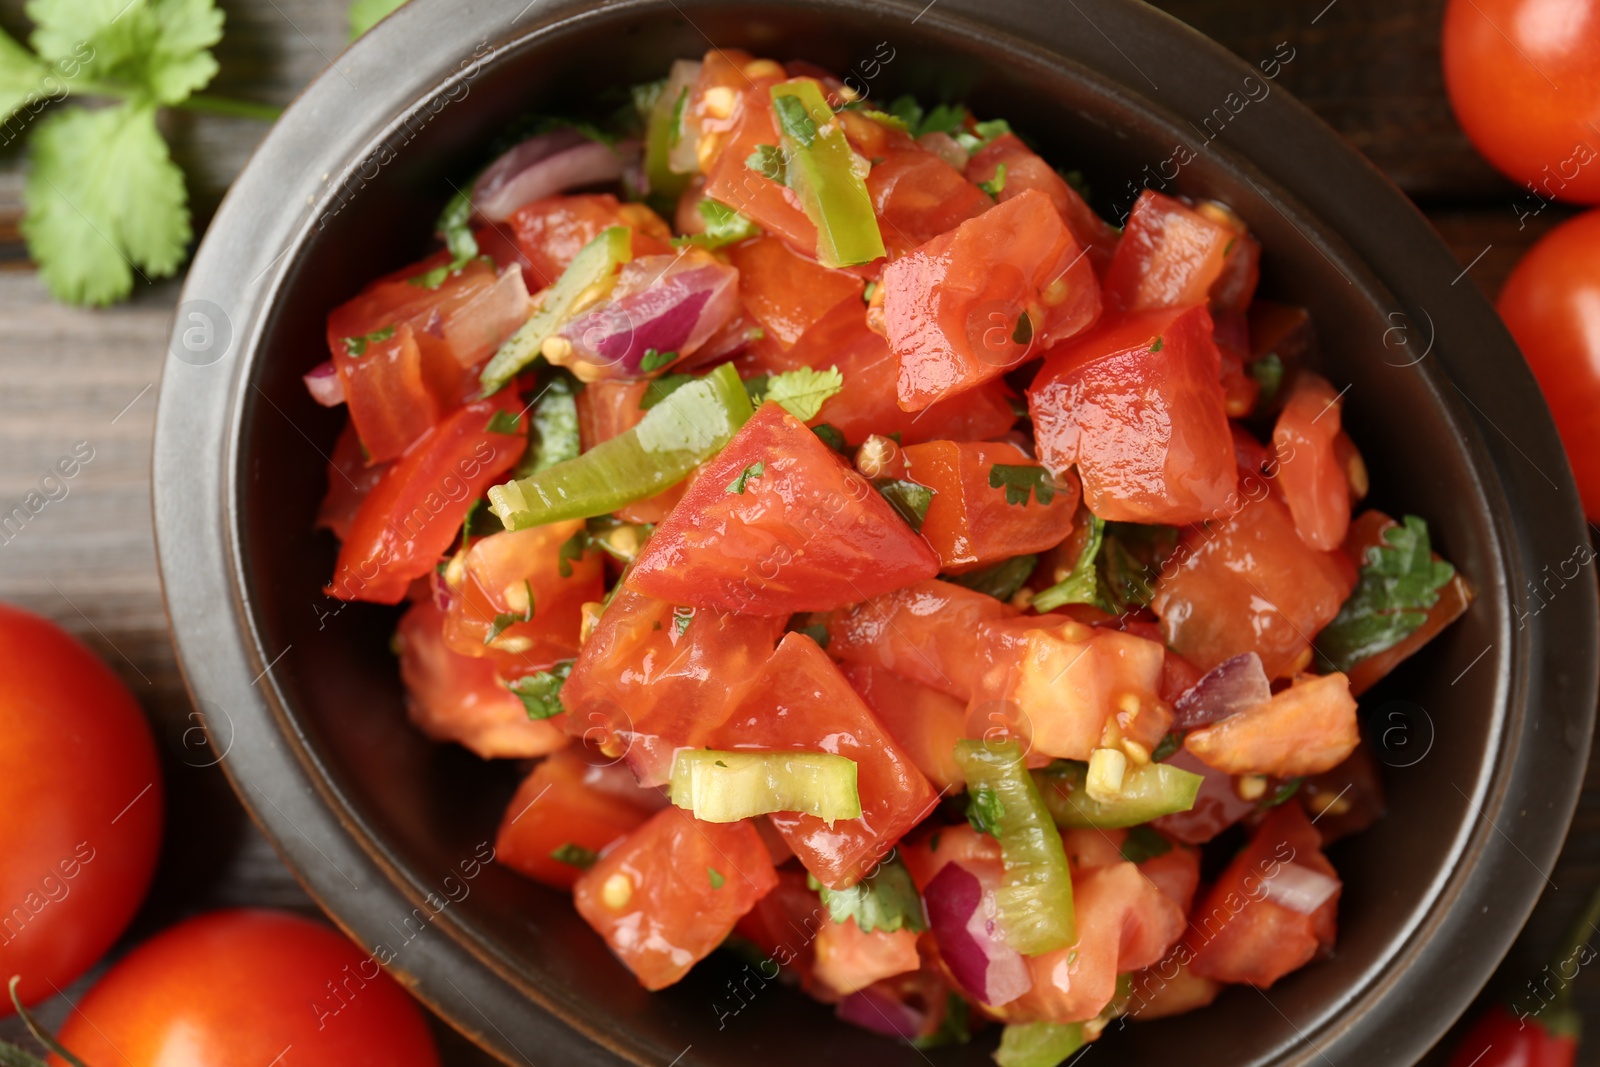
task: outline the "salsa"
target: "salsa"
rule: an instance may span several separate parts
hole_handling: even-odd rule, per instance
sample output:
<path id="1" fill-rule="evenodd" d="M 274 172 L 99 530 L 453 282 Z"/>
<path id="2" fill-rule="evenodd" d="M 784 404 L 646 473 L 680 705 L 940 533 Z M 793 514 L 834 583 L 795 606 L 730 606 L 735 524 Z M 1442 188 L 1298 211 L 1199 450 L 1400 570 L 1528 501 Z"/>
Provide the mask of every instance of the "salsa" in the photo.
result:
<path id="1" fill-rule="evenodd" d="M 1123 1018 L 1154 1018 L 1207 1006 L 1229 983 L 1265 988 L 1335 952 L 1342 883 L 1325 847 L 1382 816 L 1382 785 L 1357 698 L 1470 607 L 1472 586 L 1436 553 L 1424 518 L 1367 507 L 1368 471 L 1341 418 L 1348 394 L 1319 371 L 1307 312 L 1256 298 L 1263 249 L 1229 206 L 1145 190 L 1118 229 L 1097 215 L 1077 174 L 1061 174 L 1004 121 L 904 97 L 880 107 L 817 66 L 716 49 L 633 91 L 631 107 L 601 123 L 542 121 L 445 208 L 437 228 L 445 249 L 373 283 L 328 315 L 329 360 L 305 376 L 315 400 L 347 411 L 319 521 L 342 541 L 328 595 L 402 607 L 394 642 L 411 720 L 425 733 L 490 758 L 537 759 L 498 831 L 503 863 L 573 897 L 577 911 L 646 989 L 668 987 L 718 948 L 738 948 L 851 1023 L 927 1048 L 997 1025 L 1001 1067 L 1052 1067 Z"/>

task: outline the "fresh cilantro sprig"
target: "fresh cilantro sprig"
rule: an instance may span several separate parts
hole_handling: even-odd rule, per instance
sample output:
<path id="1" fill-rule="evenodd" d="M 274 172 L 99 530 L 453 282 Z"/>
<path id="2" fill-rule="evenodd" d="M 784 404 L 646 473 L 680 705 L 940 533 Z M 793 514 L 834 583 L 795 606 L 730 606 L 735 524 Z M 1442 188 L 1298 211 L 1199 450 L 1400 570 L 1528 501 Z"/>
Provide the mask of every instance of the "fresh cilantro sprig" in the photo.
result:
<path id="1" fill-rule="evenodd" d="M 136 274 L 145 280 L 173 275 L 185 258 L 192 233 L 185 181 L 155 123 L 159 109 L 170 107 L 271 121 L 280 113 L 278 108 L 199 94 L 219 69 L 210 49 L 221 39 L 225 17 L 212 0 L 30 0 L 25 9 L 34 24 L 27 48 L 0 31 L 0 121 L 10 138 L 48 99 L 66 95 L 114 100 L 114 105 L 93 110 L 74 105 L 52 110 L 31 130 L 21 229 L 43 281 L 57 299 L 70 304 L 104 305 L 127 297 Z"/>
<path id="2" fill-rule="evenodd" d="M 553 717 L 564 710 L 560 700 L 560 692 L 572 669 L 573 661 L 567 660 L 558 663 L 549 669 L 521 677 L 507 684 L 508 688 L 520 698 L 530 719 L 541 720 Z"/>
<path id="3" fill-rule="evenodd" d="M 1097 562 L 1104 536 L 1105 522 L 1097 516 L 1080 511 L 1080 518 L 1086 514 L 1090 525 L 1090 531 L 1072 571 L 1061 581 L 1039 592 L 1031 602 L 1038 612 L 1047 612 L 1067 604 L 1077 603 L 1099 605 L 1103 604 Z"/>
<path id="4" fill-rule="evenodd" d="M 1006 502 L 1011 505 L 1027 506 L 1031 492 L 1041 506 L 1048 506 L 1053 500 L 1057 491 L 1054 481 L 1044 467 L 1037 465 L 1017 465 L 995 464 L 990 469 L 989 484 L 991 488 L 1004 489 Z"/>
<path id="5" fill-rule="evenodd" d="M 1334 619 L 1316 637 L 1315 644 L 1325 669 L 1347 671 L 1360 662 L 1399 644 L 1422 626 L 1430 609 L 1439 601 L 1438 591 L 1455 576 L 1453 565 L 1433 558 L 1426 521 L 1410 514 L 1400 523 L 1384 532 L 1383 543 L 1369 547 L 1360 570 L 1357 585 Z"/>
<path id="6" fill-rule="evenodd" d="M 931 488 L 910 480 L 887 478 L 879 478 L 873 483 L 878 492 L 907 523 L 914 532 L 920 532 L 936 492 Z"/>
<path id="7" fill-rule="evenodd" d="M 839 890 L 827 888 L 808 875 L 808 880 L 819 893 L 833 921 L 841 923 L 853 918 L 863 934 L 879 929 L 889 932 L 903 930 L 921 932 L 927 928 L 921 899 L 907 869 L 896 855 L 877 865 L 873 872 L 850 888 Z"/>
<path id="8" fill-rule="evenodd" d="M 1012 557 L 982 569 L 944 577 L 948 581 L 1002 600 L 1010 600 L 1032 575 L 1038 564 L 1038 556 L 1030 554 Z"/>
<path id="9" fill-rule="evenodd" d="M 1000 797 L 994 790 L 987 787 L 980 787 L 969 793 L 966 810 L 966 816 L 970 825 L 980 833 L 985 833 L 998 838 L 1001 822 L 1005 815 L 1005 807 Z"/>
<path id="10" fill-rule="evenodd" d="M 697 210 L 705 225 L 703 233 L 672 239 L 672 246 L 695 245 L 708 249 L 716 249 L 745 240 L 761 233 L 760 227 L 734 209 L 706 197 L 698 202 Z"/>
<path id="11" fill-rule="evenodd" d="M 774 401 L 800 421 L 807 422 L 817 417 L 824 403 L 842 391 L 845 379 L 836 366 L 823 370 L 802 367 L 768 377 L 758 401 Z"/>

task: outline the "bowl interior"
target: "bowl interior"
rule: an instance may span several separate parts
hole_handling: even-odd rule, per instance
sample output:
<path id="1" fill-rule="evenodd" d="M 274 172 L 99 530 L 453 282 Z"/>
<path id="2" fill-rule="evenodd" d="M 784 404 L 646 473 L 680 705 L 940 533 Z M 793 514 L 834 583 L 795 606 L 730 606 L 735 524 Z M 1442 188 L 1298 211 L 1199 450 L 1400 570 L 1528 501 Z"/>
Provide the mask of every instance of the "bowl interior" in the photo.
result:
<path id="1" fill-rule="evenodd" d="M 1184 1062 L 1197 1067 L 1314 1060 L 1303 1043 L 1369 984 L 1435 901 L 1442 876 L 1473 829 L 1467 794 L 1490 760 L 1508 684 L 1499 655 L 1477 665 L 1473 686 L 1450 683 L 1494 639 L 1507 610 L 1492 493 L 1475 469 L 1471 437 L 1442 395 L 1431 362 L 1416 366 L 1392 342 L 1396 302 L 1316 219 L 1287 217 L 1261 195 L 1266 180 L 1226 150 L 1109 81 L 1069 64 L 1047 64 L 1000 41 L 958 32 L 934 16 L 915 23 L 868 8 L 830 8 L 825 20 L 790 6 L 688 6 L 599 12 L 553 31 L 540 47 L 505 44 L 483 66 L 466 93 L 426 121 L 395 115 L 394 158 L 345 182 L 342 208 L 305 238 L 280 286 L 252 357 L 235 447 L 233 502 L 253 627 L 263 648 L 296 648 L 273 672 L 284 718 L 348 813 L 347 826 L 416 896 L 433 891 L 493 834 L 519 774 L 513 763 L 483 763 L 456 747 L 431 745 L 406 724 L 395 662 L 386 647 L 397 612 L 323 597 L 336 545 L 312 527 L 341 414 L 316 407 L 298 377 L 325 357 L 324 316 L 371 279 L 432 251 L 430 225 L 453 187 L 468 180 L 502 130 L 522 114 L 591 114 L 630 83 L 661 76 L 672 58 L 700 56 L 710 42 L 849 72 L 873 97 L 966 100 L 981 117 L 1005 117 L 1059 167 L 1084 171 L 1102 213 L 1124 212 L 1141 180 L 1184 144 L 1201 146 L 1168 189 L 1232 204 L 1263 242 L 1262 294 L 1312 309 L 1324 373 L 1347 386 L 1345 420 L 1371 469 L 1373 506 L 1426 517 L 1439 550 L 1473 580 L 1482 597 L 1465 619 L 1363 700 L 1369 730 L 1404 722 L 1416 747 L 1388 760 L 1389 817 L 1332 852 L 1345 882 L 1338 955 L 1293 975 L 1266 993 L 1237 988 L 1201 1014 L 1129 1027 L 1109 1039 L 1125 1062 Z M 801 1064 L 868 1061 L 912 1065 L 928 1057 L 830 1021 L 830 1012 L 720 952 L 677 987 L 656 995 L 642 992 L 559 894 L 491 866 L 451 910 L 453 934 L 526 994 L 628 1058 L 666 1064 L 690 1046 L 683 1062 Z M 928 1054 L 935 1062 L 987 1063 L 989 1042 L 981 1037 L 969 1047 Z M 519 1018 L 470 1024 L 518 1046 Z"/>

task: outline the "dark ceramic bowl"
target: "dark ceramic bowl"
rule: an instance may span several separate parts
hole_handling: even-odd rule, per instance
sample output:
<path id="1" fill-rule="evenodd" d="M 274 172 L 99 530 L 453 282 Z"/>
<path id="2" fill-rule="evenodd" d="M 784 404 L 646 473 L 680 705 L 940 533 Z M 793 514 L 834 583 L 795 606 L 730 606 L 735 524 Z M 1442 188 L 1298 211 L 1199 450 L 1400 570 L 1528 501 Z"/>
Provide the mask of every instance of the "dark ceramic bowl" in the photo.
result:
<path id="1" fill-rule="evenodd" d="M 874 95 L 960 99 L 1035 136 L 1049 159 L 1085 170 L 1103 212 L 1126 209 L 1132 177 L 1176 174 L 1173 189 L 1233 204 L 1263 242 L 1263 293 L 1312 308 L 1328 376 L 1348 385 L 1345 420 L 1370 462 L 1374 505 L 1425 515 L 1440 547 L 1480 591 L 1470 614 L 1365 700 L 1370 738 L 1388 765 L 1390 816 L 1334 853 L 1346 885 L 1337 958 L 1300 971 L 1265 993 L 1236 988 L 1203 1013 L 1132 1027 L 1107 1039 L 1122 1062 L 1247 1065 L 1412 1063 L 1485 982 L 1545 885 L 1578 793 L 1596 699 L 1596 607 L 1591 582 L 1548 582 L 1587 535 L 1550 416 L 1510 337 L 1421 216 L 1379 173 L 1270 81 L 1290 48 L 1252 68 L 1158 11 L 1129 0 L 874 0 L 826 0 L 459 3 L 417 0 L 344 55 L 288 110 L 229 194 L 190 271 L 162 387 L 155 457 L 155 509 L 166 594 L 183 668 L 242 801 L 332 917 L 448 1021 L 512 1064 L 922 1064 L 924 1055 L 834 1022 L 829 1011 L 782 987 L 729 989 L 739 964 L 716 956 L 669 992 L 643 993 L 558 893 L 482 864 L 516 771 L 425 740 L 407 725 L 388 639 L 395 612 L 322 596 L 336 546 L 311 528 L 340 414 L 313 405 L 298 377 L 324 357 L 323 317 L 370 279 L 426 252 L 434 214 L 509 122 L 524 112 L 571 113 L 716 43 L 848 71 Z M 986 1063 L 991 1037 L 930 1056 L 937 1063 Z"/>

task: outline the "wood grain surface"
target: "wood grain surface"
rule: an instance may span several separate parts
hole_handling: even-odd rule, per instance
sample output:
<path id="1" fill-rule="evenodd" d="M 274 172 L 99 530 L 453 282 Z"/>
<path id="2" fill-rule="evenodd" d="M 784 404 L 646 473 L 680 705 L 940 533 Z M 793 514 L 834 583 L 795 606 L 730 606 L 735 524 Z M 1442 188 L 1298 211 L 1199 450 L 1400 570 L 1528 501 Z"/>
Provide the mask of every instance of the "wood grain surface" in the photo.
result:
<path id="1" fill-rule="evenodd" d="M 0 542 L 0 597 L 56 619 L 106 659 L 146 707 L 161 743 L 170 800 L 165 852 L 154 888 L 122 948 L 182 917 L 220 906 L 255 904 L 313 910 L 309 900 L 242 811 L 190 728 L 195 725 L 170 646 L 155 565 L 148 480 L 155 397 L 178 281 L 140 283 L 131 301 L 114 309 L 82 312 L 53 303 L 33 273 L 17 231 L 25 159 L 15 144 L 0 151 L 0 510 L 8 510 L 75 443 L 87 440 L 95 452 L 64 498 L 51 503 L 13 539 Z M 1444 0 L 1163 0 L 1159 5 L 1251 61 L 1287 40 L 1297 53 L 1278 81 L 1344 134 L 1423 207 L 1477 285 L 1492 297 L 1523 250 L 1571 211 L 1556 206 L 1521 224 L 1513 208 L 1519 191 L 1477 157 L 1453 120 L 1442 87 L 1437 41 Z M 222 0 L 228 22 L 213 92 L 281 106 L 345 46 L 345 4 L 336 0 Z M 1491 985 L 1498 994 L 1514 993 L 1532 978 L 1600 877 L 1600 780 L 1591 763 L 1590 780 L 1551 891 Z M 168 113 L 162 124 L 189 179 L 199 229 L 264 132 L 260 121 Z M 489 1064 L 441 1025 L 437 1028 L 448 1064 Z M 1600 982 L 1579 983 L 1579 1002 L 1593 1032 L 1600 1035 Z M 0 0 L 0 26 L 19 37 L 27 33 L 21 0 Z M 92 974 L 40 1013 L 55 1024 L 92 979 Z M 1600 1039 L 1579 1060 L 1600 1066 Z M 0 1036 L 18 1036 L 16 1021 L 0 1023 Z"/>

